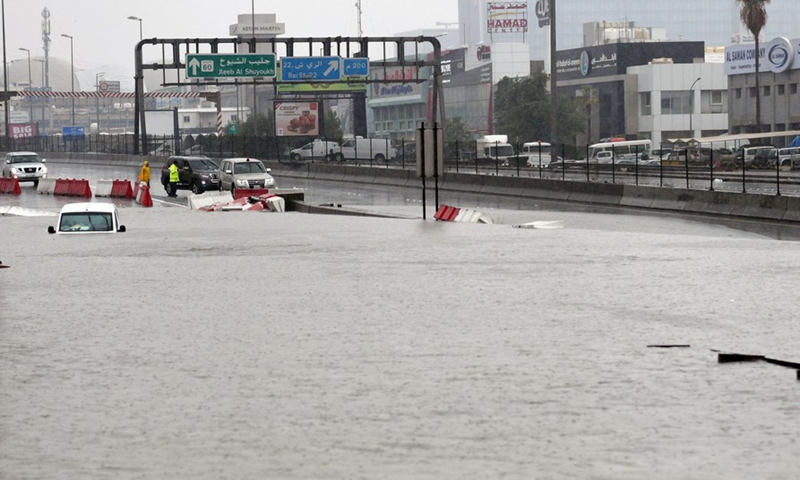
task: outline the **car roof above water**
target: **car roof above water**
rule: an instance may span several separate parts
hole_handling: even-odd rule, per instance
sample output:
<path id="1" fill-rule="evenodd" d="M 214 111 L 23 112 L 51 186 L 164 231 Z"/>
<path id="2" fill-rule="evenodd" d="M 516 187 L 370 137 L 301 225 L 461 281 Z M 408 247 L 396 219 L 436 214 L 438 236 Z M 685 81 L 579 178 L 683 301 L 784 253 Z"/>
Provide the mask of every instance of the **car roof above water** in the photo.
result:
<path id="1" fill-rule="evenodd" d="M 114 204 L 101 202 L 80 202 L 78 203 L 72 203 L 64 205 L 61 210 L 61 213 L 91 212 L 114 213 L 117 209 Z"/>

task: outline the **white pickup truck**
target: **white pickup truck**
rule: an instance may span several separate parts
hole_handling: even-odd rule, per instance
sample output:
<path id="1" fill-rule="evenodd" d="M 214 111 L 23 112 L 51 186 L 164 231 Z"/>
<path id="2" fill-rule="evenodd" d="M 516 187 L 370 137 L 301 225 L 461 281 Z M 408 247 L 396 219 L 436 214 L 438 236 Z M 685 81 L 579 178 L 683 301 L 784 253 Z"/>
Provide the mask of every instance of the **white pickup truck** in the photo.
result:
<path id="1" fill-rule="evenodd" d="M 294 149 L 290 151 L 290 159 L 294 162 L 300 162 L 312 160 L 318 160 L 331 161 L 337 159 L 341 152 L 341 147 L 337 142 L 322 140 L 315 140 L 299 148 Z"/>

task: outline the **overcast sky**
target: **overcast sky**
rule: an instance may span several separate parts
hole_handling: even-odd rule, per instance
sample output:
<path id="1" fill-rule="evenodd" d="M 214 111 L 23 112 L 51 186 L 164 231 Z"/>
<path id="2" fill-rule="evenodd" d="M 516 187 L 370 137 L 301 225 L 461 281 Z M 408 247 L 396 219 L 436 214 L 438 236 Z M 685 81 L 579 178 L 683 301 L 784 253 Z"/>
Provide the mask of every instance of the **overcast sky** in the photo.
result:
<path id="1" fill-rule="evenodd" d="M 70 40 L 60 35 L 65 34 L 73 36 L 75 69 L 96 70 L 106 65 L 121 65 L 134 71 L 133 50 L 139 39 L 139 23 L 126 17 L 133 16 L 141 17 L 144 38 L 202 38 L 229 37 L 229 25 L 237 23 L 237 14 L 250 14 L 254 2 L 256 13 L 275 13 L 277 22 L 285 24 L 287 37 L 357 36 L 357 21 L 356 0 L 138 0 L 134 1 L 104 0 L 5 0 L 6 52 L 8 61 L 27 58 L 27 53 L 18 48 L 30 48 L 32 58 L 43 58 L 42 25 L 42 12 L 45 7 L 50 11 L 50 56 L 70 61 Z M 362 28 L 364 36 L 385 36 L 420 28 L 434 28 L 437 22 L 458 22 L 457 0 L 362 0 Z"/>

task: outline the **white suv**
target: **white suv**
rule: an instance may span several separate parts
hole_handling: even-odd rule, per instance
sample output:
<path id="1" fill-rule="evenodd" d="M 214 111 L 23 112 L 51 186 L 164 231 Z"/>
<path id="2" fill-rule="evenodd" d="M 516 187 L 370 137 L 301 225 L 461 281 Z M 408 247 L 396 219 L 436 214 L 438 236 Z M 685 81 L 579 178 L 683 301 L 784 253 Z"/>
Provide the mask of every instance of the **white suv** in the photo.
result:
<path id="1" fill-rule="evenodd" d="M 44 164 L 45 160 L 39 158 L 38 154 L 34 152 L 9 152 L 6 156 L 2 172 L 2 176 L 6 178 L 17 178 L 19 182 L 32 182 L 37 188 L 40 179 L 46 178 L 47 174 L 47 168 Z"/>
<path id="2" fill-rule="evenodd" d="M 275 180 L 269 173 L 271 170 L 265 167 L 260 160 L 252 158 L 229 158 L 222 160 L 220 167 L 220 184 L 221 190 L 230 190 L 235 199 L 236 189 L 252 189 L 254 188 L 265 189 L 275 188 Z"/>

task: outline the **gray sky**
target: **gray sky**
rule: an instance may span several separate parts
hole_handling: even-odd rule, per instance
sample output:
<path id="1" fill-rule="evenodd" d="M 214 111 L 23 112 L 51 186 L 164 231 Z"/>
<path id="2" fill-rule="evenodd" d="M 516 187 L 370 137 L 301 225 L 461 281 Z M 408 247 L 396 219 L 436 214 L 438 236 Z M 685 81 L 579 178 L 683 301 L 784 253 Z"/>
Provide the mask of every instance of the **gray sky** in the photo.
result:
<path id="1" fill-rule="evenodd" d="M 357 36 L 356 0 L 143 0 L 131 1 L 105 0 L 5 0 L 6 52 L 8 62 L 28 57 L 19 47 L 30 49 L 32 58 L 43 57 L 42 26 L 42 12 L 45 7 L 50 10 L 50 56 L 70 61 L 70 40 L 60 35 L 73 35 L 75 69 L 97 70 L 107 65 L 119 65 L 133 72 L 133 50 L 139 39 L 139 23 L 126 17 L 133 16 L 141 17 L 144 38 L 202 38 L 227 37 L 229 25 L 236 23 L 238 14 L 250 14 L 254 2 L 256 13 L 275 13 L 278 22 L 286 25 L 286 37 Z M 457 0 L 362 0 L 362 28 L 364 36 L 384 36 L 415 29 L 436 27 L 435 22 L 457 22 Z"/>

